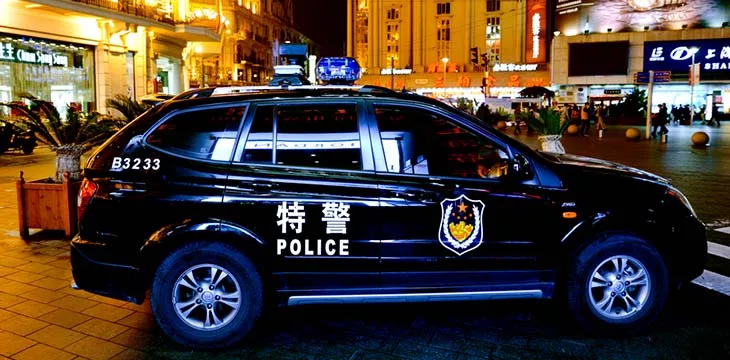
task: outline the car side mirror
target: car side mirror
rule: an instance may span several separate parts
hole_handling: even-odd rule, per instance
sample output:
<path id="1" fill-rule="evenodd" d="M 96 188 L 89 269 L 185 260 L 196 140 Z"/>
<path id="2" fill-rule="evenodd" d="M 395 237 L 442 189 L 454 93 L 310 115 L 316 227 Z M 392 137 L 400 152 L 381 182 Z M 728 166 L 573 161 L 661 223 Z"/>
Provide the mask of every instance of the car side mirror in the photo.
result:
<path id="1" fill-rule="evenodd" d="M 533 175 L 530 164 L 528 158 L 523 155 L 519 154 L 515 154 L 512 160 L 510 160 L 509 168 L 507 173 L 507 177 L 512 180 L 519 181 L 531 179 Z"/>

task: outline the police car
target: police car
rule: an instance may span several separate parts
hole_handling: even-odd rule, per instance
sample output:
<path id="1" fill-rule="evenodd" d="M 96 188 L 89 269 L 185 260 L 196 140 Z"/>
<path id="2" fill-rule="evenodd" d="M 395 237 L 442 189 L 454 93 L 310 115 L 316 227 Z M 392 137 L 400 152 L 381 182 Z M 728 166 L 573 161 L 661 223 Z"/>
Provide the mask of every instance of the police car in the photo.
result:
<path id="1" fill-rule="evenodd" d="M 264 302 L 283 306 L 475 300 L 564 298 L 576 322 L 591 331 L 627 334 L 644 329 L 659 315 L 669 291 L 701 274 L 708 253 L 704 227 L 686 197 L 666 179 L 627 166 L 590 158 L 539 152 L 484 125 L 478 119 L 438 101 L 417 95 L 369 86 L 274 89 L 167 101 L 142 115 L 109 139 L 89 158 L 78 198 L 79 233 L 71 242 L 71 260 L 76 288 L 141 305 L 148 291 L 153 313 L 162 330 L 176 342 L 201 349 L 228 346 L 247 336 L 260 316 Z"/>

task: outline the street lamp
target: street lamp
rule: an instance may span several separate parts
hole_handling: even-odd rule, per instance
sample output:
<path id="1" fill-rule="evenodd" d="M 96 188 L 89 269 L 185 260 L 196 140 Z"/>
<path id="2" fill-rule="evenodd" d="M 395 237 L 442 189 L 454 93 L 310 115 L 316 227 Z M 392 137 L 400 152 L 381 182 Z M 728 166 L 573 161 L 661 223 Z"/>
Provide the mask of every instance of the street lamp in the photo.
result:
<path id="1" fill-rule="evenodd" d="M 443 70 L 444 85 L 445 87 L 445 82 L 446 68 L 448 61 L 449 63 L 449 59 L 448 57 L 444 57 L 440 60 L 442 61 L 444 65 Z"/>

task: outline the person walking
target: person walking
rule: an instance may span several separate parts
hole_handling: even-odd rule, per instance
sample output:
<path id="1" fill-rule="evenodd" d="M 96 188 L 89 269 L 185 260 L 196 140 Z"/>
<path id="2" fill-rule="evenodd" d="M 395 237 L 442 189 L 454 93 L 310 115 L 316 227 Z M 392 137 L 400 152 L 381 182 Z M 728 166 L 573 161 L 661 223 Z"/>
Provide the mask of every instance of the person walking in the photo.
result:
<path id="1" fill-rule="evenodd" d="M 581 125 L 581 134 L 584 136 L 589 136 L 588 131 L 589 133 L 590 119 L 590 110 L 589 105 L 587 102 L 581 109 L 580 115 Z"/>
<path id="2" fill-rule="evenodd" d="M 596 112 L 597 120 L 596 125 L 596 129 L 599 133 L 607 128 L 605 121 L 606 111 L 605 107 L 602 104 L 597 107 Z"/>

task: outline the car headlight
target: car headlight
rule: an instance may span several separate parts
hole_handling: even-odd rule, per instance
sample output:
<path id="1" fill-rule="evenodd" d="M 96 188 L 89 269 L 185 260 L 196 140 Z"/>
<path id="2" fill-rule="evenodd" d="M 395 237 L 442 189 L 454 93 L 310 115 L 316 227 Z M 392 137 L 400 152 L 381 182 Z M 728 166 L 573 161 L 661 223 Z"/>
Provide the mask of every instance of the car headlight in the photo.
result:
<path id="1" fill-rule="evenodd" d="M 669 187 L 666 192 L 666 194 L 671 196 L 677 199 L 688 209 L 689 209 L 692 215 L 697 218 L 697 216 L 694 210 L 686 196 L 677 189 L 673 187 Z"/>

